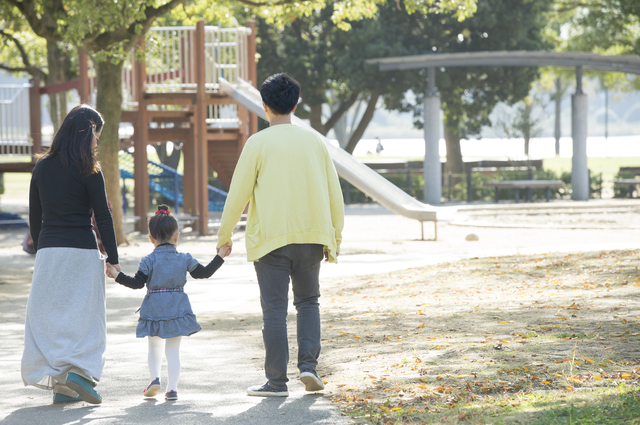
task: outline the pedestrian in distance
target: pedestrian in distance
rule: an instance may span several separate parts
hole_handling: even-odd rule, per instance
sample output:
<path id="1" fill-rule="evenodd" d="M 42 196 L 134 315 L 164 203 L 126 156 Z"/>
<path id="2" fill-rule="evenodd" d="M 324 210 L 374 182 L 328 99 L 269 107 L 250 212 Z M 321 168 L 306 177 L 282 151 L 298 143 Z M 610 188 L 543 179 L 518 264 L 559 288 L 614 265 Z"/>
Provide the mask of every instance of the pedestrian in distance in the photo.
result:
<path id="1" fill-rule="evenodd" d="M 29 214 L 30 232 L 36 254 L 31 289 L 27 305 L 24 348 L 21 364 L 23 384 L 53 391 L 53 403 L 83 401 L 99 405 L 103 400 L 95 388 L 100 380 L 105 362 L 106 332 L 105 260 L 98 249 L 96 237 L 92 229 L 92 212 L 100 231 L 108 262 L 114 270 L 120 270 L 116 239 L 106 194 L 104 180 L 97 157 L 97 145 L 104 123 L 103 116 L 88 105 L 79 105 L 71 110 L 55 135 L 51 145 L 35 166 L 30 184 L 29 199 Z"/>
<path id="2" fill-rule="evenodd" d="M 165 400 L 178 400 L 177 391 L 181 365 L 179 350 L 182 337 L 191 335 L 201 330 L 191 307 L 188 296 L 184 291 L 187 271 L 194 279 L 208 279 L 220 268 L 229 252 L 228 248 L 221 249 L 207 266 L 203 266 L 189 254 L 178 252 L 176 248 L 179 236 L 178 222 L 170 213 L 169 207 L 160 204 L 155 214 L 149 221 L 149 238 L 155 248 L 152 253 L 142 258 L 135 276 L 129 276 L 113 267 L 108 268 L 109 275 L 122 285 L 134 289 L 141 289 L 147 286 L 147 293 L 139 310 L 140 315 L 136 331 L 137 338 L 148 337 L 148 363 L 151 381 L 142 393 L 144 397 L 155 397 L 161 389 L 160 376 L 163 350 L 167 361 L 167 373 L 168 377 L 165 396 Z"/>
<path id="3" fill-rule="evenodd" d="M 291 281 L 297 317 L 298 366 L 299 376 L 307 391 L 318 391 L 325 388 L 316 371 L 320 352 L 319 273 L 322 260 L 337 262 L 344 220 L 344 206 L 338 177 L 324 140 L 314 131 L 292 124 L 291 119 L 299 100 L 301 85 L 288 74 L 283 73 L 267 77 L 260 90 L 264 108 L 270 127 L 252 136 L 247 140 L 236 166 L 221 219 L 217 246 L 219 250 L 232 247 L 231 233 L 249 202 L 245 238 L 248 261 L 253 262 L 258 280 L 263 318 L 263 338 L 265 349 L 265 384 L 248 388 L 247 393 L 252 396 L 289 396 L 287 370 L 289 355 L 286 323 L 289 285 Z"/>

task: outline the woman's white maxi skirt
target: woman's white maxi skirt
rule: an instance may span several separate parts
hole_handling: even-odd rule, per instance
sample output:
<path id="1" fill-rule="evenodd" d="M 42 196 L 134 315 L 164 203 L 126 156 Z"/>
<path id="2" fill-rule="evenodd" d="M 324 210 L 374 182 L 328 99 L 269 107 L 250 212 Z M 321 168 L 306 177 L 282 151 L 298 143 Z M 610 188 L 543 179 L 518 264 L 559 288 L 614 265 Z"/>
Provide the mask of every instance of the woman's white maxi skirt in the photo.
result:
<path id="1" fill-rule="evenodd" d="M 24 384 L 44 389 L 52 389 L 57 382 L 64 384 L 68 373 L 73 372 L 91 380 L 99 381 L 105 363 L 106 331 L 105 258 L 96 249 L 58 248 L 44 248 L 37 251 L 31 289 L 27 305 L 24 348 L 21 371 Z"/>

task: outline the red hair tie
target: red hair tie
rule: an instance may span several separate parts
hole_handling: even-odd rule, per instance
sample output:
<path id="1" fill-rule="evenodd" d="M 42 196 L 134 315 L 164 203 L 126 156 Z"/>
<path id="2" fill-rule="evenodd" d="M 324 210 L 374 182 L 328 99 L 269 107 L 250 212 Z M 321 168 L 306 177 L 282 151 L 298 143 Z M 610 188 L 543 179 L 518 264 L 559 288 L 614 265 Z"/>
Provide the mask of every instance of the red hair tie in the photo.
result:
<path id="1" fill-rule="evenodd" d="M 155 215 L 159 215 L 157 214 L 161 213 L 165 214 L 170 215 L 170 211 L 168 207 L 166 210 L 162 210 L 158 209 L 155 213 Z"/>

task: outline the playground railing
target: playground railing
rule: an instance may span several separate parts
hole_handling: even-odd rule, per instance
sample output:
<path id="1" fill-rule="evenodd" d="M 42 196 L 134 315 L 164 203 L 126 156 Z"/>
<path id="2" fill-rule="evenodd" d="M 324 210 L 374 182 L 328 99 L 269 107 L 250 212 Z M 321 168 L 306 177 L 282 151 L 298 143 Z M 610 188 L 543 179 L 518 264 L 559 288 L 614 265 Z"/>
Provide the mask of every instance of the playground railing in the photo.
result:
<path id="1" fill-rule="evenodd" d="M 30 84 L 5 84 L 0 86 L 0 155 L 5 156 L 14 156 L 31 155 L 32 151 L 32 145 L 30 133 L 29 108 L 29 92 Z"/>
<path id="2" fill-rule="evenodd" d="M 146 92 L 153 93 L 196 92 L 197 86 L 195 64 L 196 26 L 186 26 L 184 27 L 152 27 L 146 37 L 145 61 L 147 75 Z M 229 28 L 220 28 L 216 26 L 204 26 L 205 35 L 205 88 L 207 92 L 214 93 L 220 91 L 219 82 L 220 77 L 235 83 L 239 78 L 247 79 L 249 70 L 246 58 L 248 50 L 247 40 L 251 30 L 245 27 Z M 123 67 L 123 106 L 127 109 L 136 109 L 138 105 L 134 97 L 136 92 L 134 59 L 136 50 L 133 48 Z M 236 105 L 208 105 L 207 124 L 223 127 L 233 127 L 238 125 L 238 113 Z"/>

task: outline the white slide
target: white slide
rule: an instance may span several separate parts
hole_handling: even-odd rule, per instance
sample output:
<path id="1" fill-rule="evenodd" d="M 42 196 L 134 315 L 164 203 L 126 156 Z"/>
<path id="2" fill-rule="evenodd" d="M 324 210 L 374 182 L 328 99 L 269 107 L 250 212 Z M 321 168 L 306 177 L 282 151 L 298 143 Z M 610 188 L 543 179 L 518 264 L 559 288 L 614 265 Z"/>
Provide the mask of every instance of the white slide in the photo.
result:
<path id="1" fill-rule="evenodd" d="M 420 202 L 415 199 L 344 150 L 333 145 L 326 137 L 322 135 L 339 175 L 368 196 L 383 206 L 395 213 L 422 222 L 428 221 L 437 223 L 437 208 Z M 266 119 L 259 91 L 241 78 L 236 86 L 222 78 L 218 78 L 221 89 L 241 105 L 262 118 Z M 293 123 L 313 130 L 310 126 L 296 116 L 292 116 Z"/>

